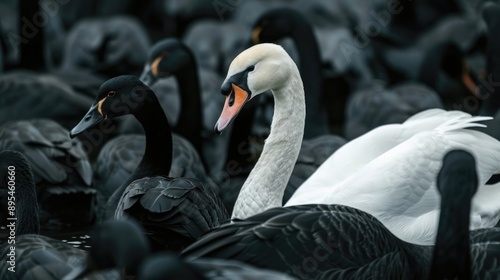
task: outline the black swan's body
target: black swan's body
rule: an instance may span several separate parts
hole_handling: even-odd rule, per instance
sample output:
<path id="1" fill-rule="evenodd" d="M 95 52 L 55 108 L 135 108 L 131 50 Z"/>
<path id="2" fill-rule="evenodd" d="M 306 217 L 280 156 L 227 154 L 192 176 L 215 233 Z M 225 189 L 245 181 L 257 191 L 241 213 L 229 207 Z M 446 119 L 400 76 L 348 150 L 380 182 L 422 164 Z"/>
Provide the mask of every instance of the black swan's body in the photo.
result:
<path id="1" fill-rule="evenodd" d="M 44 230 L 54 230 L 62 227 L 75 226 L 86 226 L 95 222 L 95 204 L 96 190 L 91 187 L 92 172 L 91 167 L 83 146 L 78 140 L 71 140 L 68 136 L 68 131 L 52 120 L 42 119 L 10 122 L 0 126 L 0 151 L 7 150 L 15 150 L 24 153 L 34 171 L 38 200 L 40 207 L 40 219 Z M 67 211 L 69 207 L 73 211 Z"/>
<path id="2" fill-rule="evenodd" d="M 379 221 L 369 214 L 350 207 L 339 205 L 303 205 L 281 208 L 274 208 L 246 219 L 222 226 L 208 234 L 185 250 L 182 254 L 188 258 L 217 258 L 237 260 L 259 267 L 284 272 L 302 279 L 342 279 L 351 277 L 361 279 L 373 277 L 375 279 L 423 279 L 428 273 L 429 257 L 432 251 L 432 247 L 417 247 L 403 242 L 392 235 Z"/>

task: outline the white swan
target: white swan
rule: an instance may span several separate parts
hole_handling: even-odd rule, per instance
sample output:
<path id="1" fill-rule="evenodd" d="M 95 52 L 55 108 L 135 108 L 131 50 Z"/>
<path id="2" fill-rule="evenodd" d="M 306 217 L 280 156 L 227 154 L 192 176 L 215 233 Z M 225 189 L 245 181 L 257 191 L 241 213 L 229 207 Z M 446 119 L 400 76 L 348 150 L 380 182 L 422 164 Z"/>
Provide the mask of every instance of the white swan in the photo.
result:
<path id="1" fill-rule="evenodd" d="M 238 218 L 242 219 L 257 214 L 273 207 L 282 207 L 282 197 L 298 156 L 303 138 L 305 119 L 305 102 L 303 84 L 297 66 L 281 46 L 273 44 L 258 44 L 242 52 L 234 59 L 229 68 L 227 76 L 221 88 L 222 93 L 227 96 L 222 113 L 215 127 L 216 131 L 222 131 L 237 114 L 246 102 L 267 90 L 271 89 L 275 100 L 275 106 L 271 130 L 259 159 L 246 180 L 240 192 L 233 211 L 232 218 Z"/>
<path id="2" fill-rule="evenodd" d="M 440 110 L 429 110 L 414 116 L 405 123 L 410 129 L 380 128 L 393 134 L 371 134 L 373 140 L 385 140 L 377 147 L 368 147 L 346 156 L 348 168 L 344 177 L 337 182 L 325 182 L 320 188 L 312 189 L 305 203 L 341 204 L 354 207 L 374 215 L 397 236 L 406 241 L 419 244 L 433 244 L 437 230 L 439 211 L 439 197 L 436 187 L 436 179 L 444 154 L 453 149 L 465 149 L 476 156 L 481 187 L 495 173 L 500 172 L 500 142 L 482 133 L 464 128 L 484 126 L 475 122 L 492 119 L 488 117 L 473 117 L 461 112 L 447 112 Z M 275 109 L 271 131 L 259 160 L 246 181 L 236 202 L 232 217 L 243 219 L 273 207 L 281 206 L 281 198 L 299 151 L 304 123 L 304 93 L 297 68 L 283 49 L 272 44 L 262 44 L 253 47 L 241 53 L 232 63 L 222 89 L 223 94 L 227 95 L 226 102 L 216 127 L 218 131 L 224 129 L 248 100 L 268 89 L 272 90 L 275 100 Z M 471 228 L 493 226 L 499 220 L 499 203 L 481 209 L 473 207 Z M 350 146 L 363 147 L 362 143 L 355 143 Z"/>
<path id="3" fill-rule="evenodd" d="M 431 130 L 450 120 L 476 121 L 489 120 L 489 117 L 473 117 L 469 114 L 461 111 L 446 111 L 442 109 L 429 109 L 414 115 L 401 124 L 389 124 L 378 127 L 347 143 L 336 151 L 301 185 L 287 202 L 285 206 L 306 204 L 316 200 L 319 193 L 328 192 L 331 186 L 341 182 L 353 174 L 371 161 L 420 132 Z"/>

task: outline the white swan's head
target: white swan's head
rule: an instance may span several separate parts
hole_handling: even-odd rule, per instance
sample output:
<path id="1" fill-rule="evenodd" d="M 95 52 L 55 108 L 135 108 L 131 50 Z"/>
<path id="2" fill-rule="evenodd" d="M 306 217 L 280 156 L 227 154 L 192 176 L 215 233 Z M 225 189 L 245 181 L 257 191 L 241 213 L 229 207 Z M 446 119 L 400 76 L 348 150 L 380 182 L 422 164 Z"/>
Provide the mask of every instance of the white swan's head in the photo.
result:
<path id="1" fill-rule="evenodd" d="M 237 115 L 245 103 L 256 96 L 268 90 L 276 90 L 283 87 L 288 81 L 293 71 L 298 72 L 296 65 L 284 49 L 279 45 L 268 43 L 256 45 L 247 49 L 239 54 L 232 62 L 230 66 L 225 80 L 221 87 L 221 92 L 226 98 L 223 110 L 215 126 L 215 130 L 220 133 Z"/>

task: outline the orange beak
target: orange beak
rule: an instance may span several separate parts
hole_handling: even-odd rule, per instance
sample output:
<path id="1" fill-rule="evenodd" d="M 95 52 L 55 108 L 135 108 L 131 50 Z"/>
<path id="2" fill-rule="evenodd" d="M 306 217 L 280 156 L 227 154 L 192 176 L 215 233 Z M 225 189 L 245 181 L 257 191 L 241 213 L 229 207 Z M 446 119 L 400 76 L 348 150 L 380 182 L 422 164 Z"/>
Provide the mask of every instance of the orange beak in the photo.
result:
<path id="1" fill-rule="evenodd" d="M 215 130 L 217 133 L 221 133 L 237 115 L 240 111 L 243 106 L 249 98 L 249 93 L 238 86 L 234 84 L 231 85 L 233 90 L 226 98 L 224 106 L 220 116 L 215 126 Z"/>

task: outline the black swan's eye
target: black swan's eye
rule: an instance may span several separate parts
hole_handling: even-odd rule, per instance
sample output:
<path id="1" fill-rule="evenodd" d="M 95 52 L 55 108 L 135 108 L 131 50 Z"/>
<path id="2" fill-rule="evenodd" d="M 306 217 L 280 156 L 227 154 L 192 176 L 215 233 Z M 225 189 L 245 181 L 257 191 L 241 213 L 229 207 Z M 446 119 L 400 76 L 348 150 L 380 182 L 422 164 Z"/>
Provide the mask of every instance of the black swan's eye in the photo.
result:
<path id="1" fill-rule="evenodd" d="M 254 67 L 256 66 L 252 65 L 248 67 L 247 70 L 248 71 L 252 71 L 256 68 Z"/>
<path id="2" fill-rule="evenodd" d="M 117 94 L 116 93 L 115 91 L 112 91 L 108 92 L 107 96 L 109 97 L 113 97 Z"/>

